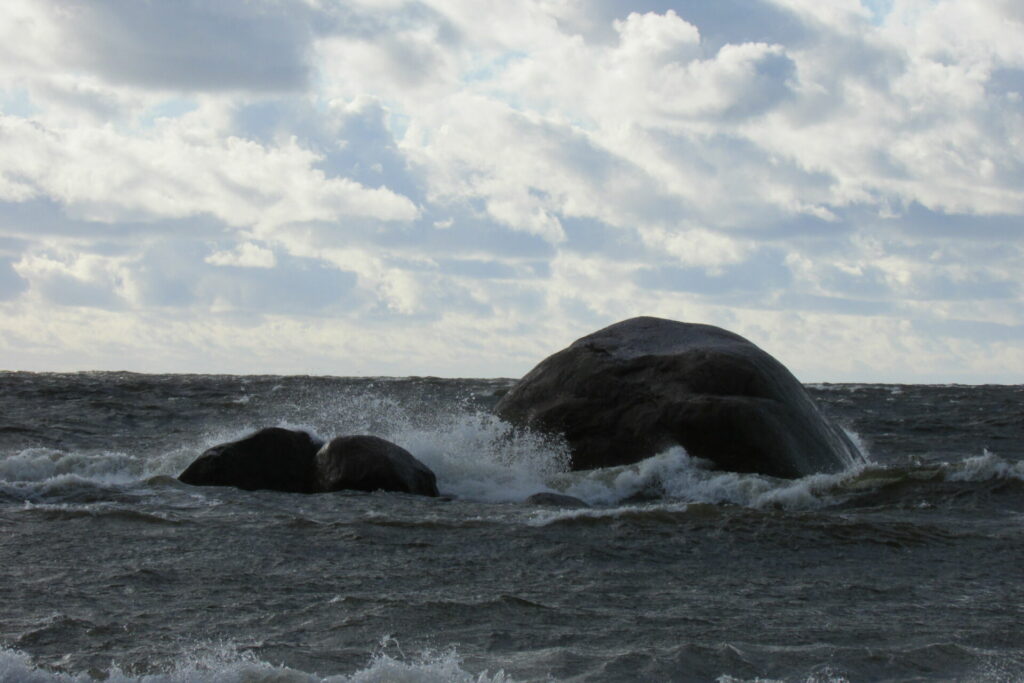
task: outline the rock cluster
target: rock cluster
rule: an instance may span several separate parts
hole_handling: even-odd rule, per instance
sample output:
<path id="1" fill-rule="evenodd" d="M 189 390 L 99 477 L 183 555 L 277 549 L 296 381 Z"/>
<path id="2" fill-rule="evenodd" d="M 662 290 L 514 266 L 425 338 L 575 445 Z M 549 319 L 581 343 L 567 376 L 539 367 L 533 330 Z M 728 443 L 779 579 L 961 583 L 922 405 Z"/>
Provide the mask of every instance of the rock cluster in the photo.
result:
<path id="1" fill-rule="evenodd" d="M 741 336 L 716 327 L 641 316 L 618 323 L 584 337 L 539 363 L 500 400 L 495 412 L 509 423 L 562 436 L 570 447 L 572 468 L 578 470 L 631 464 L 677 445 L 725 470 L 789 477 L 843 470 L 863 458 L 846 434 L 822 415 L 797 379 L 777 360 Z M 300 431 L 268 427 L 238 441 L 214 446 L 201 455 L 178 477 L 183 483 L 308 493 L 344 490 L 395 491 L 437 497 L 436 475 L 401 447 L 374 436 L 340 436 L 325 444 Z M 572 497 L 546 492 L 531 497 L 528 502 L 541 505 L 576 506 L 587 504 Z"/>
<path id="2" fill-rule="evenodd" d="M 179 480 L 188 484 L 206 486 L 231 486 L 248 490 L 261 489 L 301 493 L 316 493 L 345 490 L 374 491 L 378 490 L 393 491 L 430 496 L 439 496 L 434 473 L 403 448 L 375 436 L 344 436 L 335 438 L 325 444 L 313 439 L 308 433 L 280 428 L 266 428 L 239 440 L 215 446 L 204 452 L 179 476 Z"/>

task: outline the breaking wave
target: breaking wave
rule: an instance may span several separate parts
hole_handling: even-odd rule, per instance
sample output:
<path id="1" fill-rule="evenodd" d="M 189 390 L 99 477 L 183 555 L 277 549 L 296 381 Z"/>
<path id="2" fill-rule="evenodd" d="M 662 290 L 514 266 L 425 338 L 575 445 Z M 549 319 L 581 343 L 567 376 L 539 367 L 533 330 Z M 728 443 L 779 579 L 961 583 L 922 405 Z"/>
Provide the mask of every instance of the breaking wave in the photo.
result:
<path id="1" fill-rule="evenodd" d="M 326 676 L 268 663 L 230 644 L 207 645 L 201 644 L 182 654 L 166 671 L 143 674 L 127 673 L 116 664 L 98 675 L 53 671 L 37 665 L 28 654 L 15 650 L 0 647 L 0 683 L 90 683 L 102 681 L 109 683 L 515 683 L 501 671 L 494 673 L 471 673 L 465 669 L 461 657 L 454 648 L 439 653 L 425 652 L 421 656 L 408 660 L 381 652 L 374 654 L 366 667 L 353 673 Z"/>

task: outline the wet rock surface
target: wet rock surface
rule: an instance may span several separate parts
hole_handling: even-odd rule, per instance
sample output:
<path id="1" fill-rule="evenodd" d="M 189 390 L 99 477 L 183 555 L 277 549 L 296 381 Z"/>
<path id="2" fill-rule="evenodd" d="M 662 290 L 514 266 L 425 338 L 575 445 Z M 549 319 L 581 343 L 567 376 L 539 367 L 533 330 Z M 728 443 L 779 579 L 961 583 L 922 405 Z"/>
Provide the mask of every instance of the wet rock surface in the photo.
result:
<path id="1" fill-rule="evenodd" d="M 373 491 L 380 490 L 438 496 L 435 474 L 404 449 L 386 440 L 372 436 L 341 436 L 324 444 L 304 432 L 274 427 L 263 429 L 242 439 L 212 447 L 199 456 L 178 478 L 184 483 L 203 486 L 231 486 L 247 490 L 270 490 L 299 493 L 318 493 L 345 490 Z"/>
<path id="2" fill-rule="evenodd" d="M 309 493 L 315 490 L 313 467 L 314 458 L 322 443 L 305 432 L 273 427 L 260 430 L 242 439 L 212 447 L 199 456 L 178 478 L 184 483 L 203 486 L 231 486 L 247 490 L 271 490 L 301 493 Z"/>
<path id="3" fill-rule="evenodd" d="M 841 470 L 860 459 L 859 452 L 844 432 L 825 418 L 796 378 L 777 360 L 740 335 L 713 326 L 646 317 L 625 320 L 586 336 L 541 362 L 500 399 L 495 412 L 511 423 L 564 436 L 571 450 L 571 467 L 577 470 L 622 465 L 645 459 L 673 445 L 682 445 L 690 455 L 710 460 L 721 469 L 788 477 Z"/>
<path id="4" fill-rule="evenodd" d="M 356 490 L 365 491 L 385 490 L 438 497 L 435 474 L 403 448 L 378 437 L 357 435 L 338 437 L 325 444 L 316 455 L 315 462 L 317 486 L 320 491 Z"/>

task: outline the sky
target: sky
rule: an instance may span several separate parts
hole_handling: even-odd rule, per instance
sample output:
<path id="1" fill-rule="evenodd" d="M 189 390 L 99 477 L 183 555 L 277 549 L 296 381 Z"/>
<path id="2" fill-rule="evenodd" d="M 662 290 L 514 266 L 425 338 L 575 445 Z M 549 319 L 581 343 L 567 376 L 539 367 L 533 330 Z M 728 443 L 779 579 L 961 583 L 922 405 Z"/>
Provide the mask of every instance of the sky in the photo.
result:
<path id="1" fill-rule="evenodd" d="M 1024 383 L 1024 5 L 1017 0 L 420 0 L 5 0 L 0 20 L 0 370 L 517 377 L 579 336 L 641 314 L 718 325 L 743 335 L 779 359 L 802 381 Z"/>

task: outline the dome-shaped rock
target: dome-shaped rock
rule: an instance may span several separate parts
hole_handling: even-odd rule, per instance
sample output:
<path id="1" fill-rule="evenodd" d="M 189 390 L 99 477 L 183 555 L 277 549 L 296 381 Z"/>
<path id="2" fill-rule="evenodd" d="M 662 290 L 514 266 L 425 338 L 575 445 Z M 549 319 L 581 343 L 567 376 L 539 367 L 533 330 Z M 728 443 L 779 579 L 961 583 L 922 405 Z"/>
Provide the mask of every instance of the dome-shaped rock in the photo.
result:
<path id="1" fill-rule="evenodd" d="M 693 456 L 711 460 L 722 469 L 787 477 L 842 470 L 862 458 L 845 433 L 823 417 L 801 384 L 780 362 L 741 336 L 713 326 L 646 317 L 622 321 L 584 337 L 541 362 L 502 398 L 495 411 L 510 423 L 564 435 L 571 450 L 571 467 L 576 470 L 630 464 L 678 444 Z"/>

